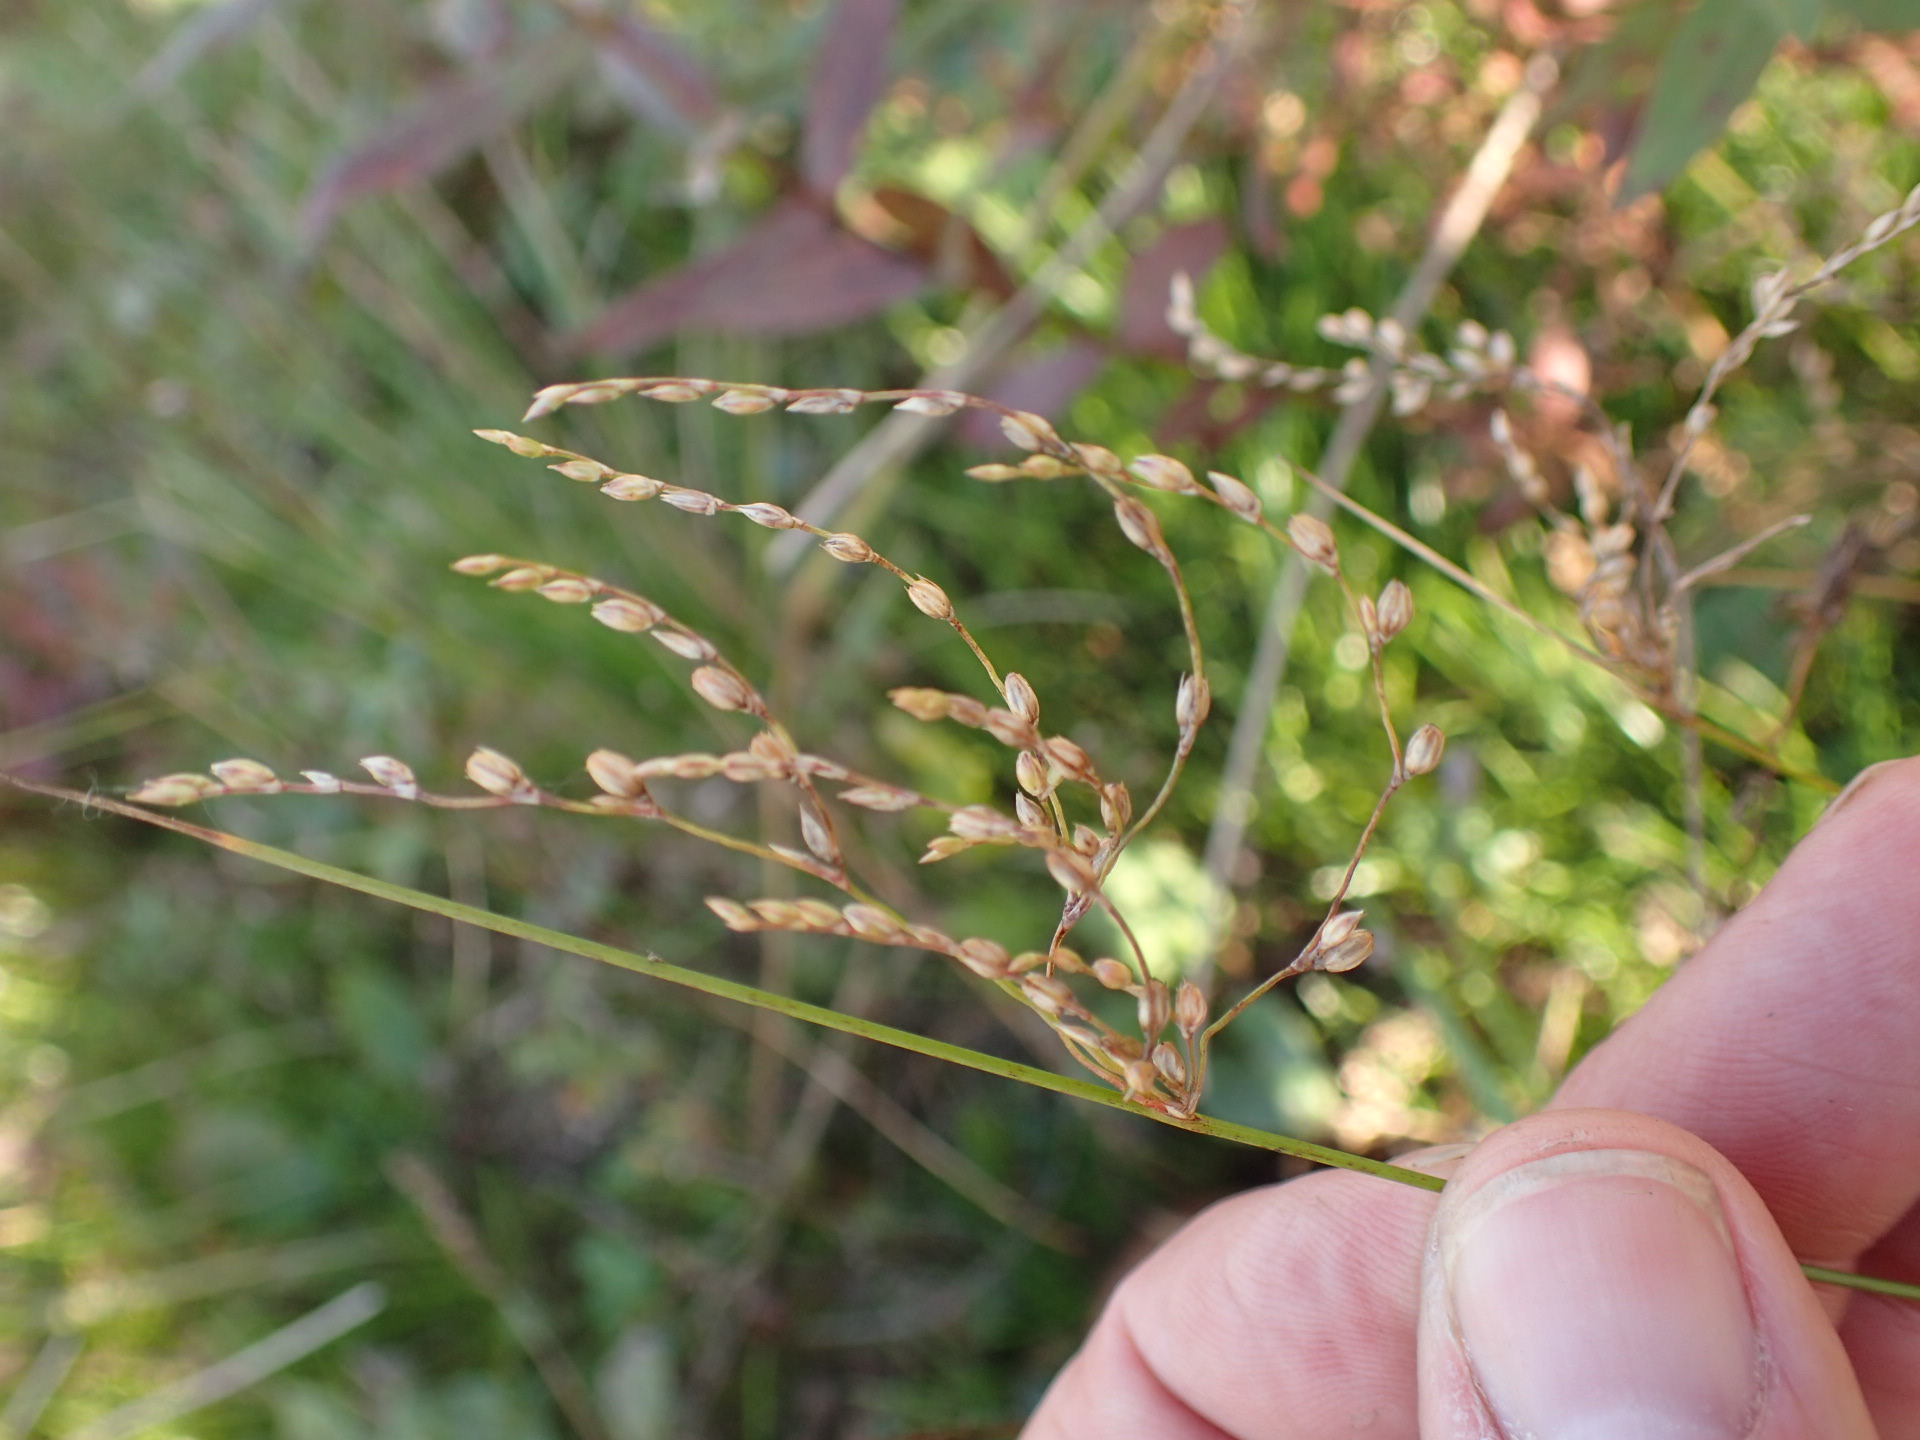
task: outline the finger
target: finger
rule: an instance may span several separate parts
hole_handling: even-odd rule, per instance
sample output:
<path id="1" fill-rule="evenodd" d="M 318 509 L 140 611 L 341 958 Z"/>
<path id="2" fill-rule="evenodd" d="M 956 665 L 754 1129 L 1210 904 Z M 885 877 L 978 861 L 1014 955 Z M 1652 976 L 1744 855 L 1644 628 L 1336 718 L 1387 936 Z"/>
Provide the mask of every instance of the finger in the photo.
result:
<path id="1" fill-rule="evenodd" d="M 1198 1216 L 1121 1282 L 1085 1345 L 1056 1379 L 1023 1435 L 1028 1440 L 1328 1440 L 1361 1430 L 1374 1440 L 1416 1440 L 1414 1346 L 1419 1258 L 1437 1196 L 1350 1172 L 1324 1172 L 1232 1197 Z M 1465 1147 L 1446 1147 L 1401 1159 L 1401 1163 L 1444 1174 Z"/>
<path id="2" fill-rule="evenodd" d="M 1698 1135 L 1733 1162 L 1764 1198 L 1796 1253 L 1813 1262 L 1847 1269 L 1920 1199 L 1920 930 L 1920 759 L 1878 767 L 1801 842 L 1770 885 L 1665 986 L 1650 1004 L 1582 1062 L 1553 1103 L 1557 1107 L 1606 1107 L 1657 1116 Z"/>
<path id="3" fill-rule="evenodd" d="M 1464 1161 L 1439 1201 L 1424 1277 L 1420 1332 L 1421 1437 L 1435 1440 L 1872 1440 L 1874 1428 L 1838 1337 L 1760 1198 L 1726 1159 L 1678 1128 L 1624 1111 L 1552 1112 L 1518 1122 L 1491 1136 Z"/>
<path id="4" fill-rule="evenodd" d="M 1905 1299 L 1862 1293 L 1852 1295 L 1839 1330 L 1883 1440 L 1920 1440 L 1920 1304 Z M 1887 1237 L 1860 1258 L 1858 1269 L 1866 1274 L 1920 1284 L 1920 1206 L 1897 1223 Z"/>

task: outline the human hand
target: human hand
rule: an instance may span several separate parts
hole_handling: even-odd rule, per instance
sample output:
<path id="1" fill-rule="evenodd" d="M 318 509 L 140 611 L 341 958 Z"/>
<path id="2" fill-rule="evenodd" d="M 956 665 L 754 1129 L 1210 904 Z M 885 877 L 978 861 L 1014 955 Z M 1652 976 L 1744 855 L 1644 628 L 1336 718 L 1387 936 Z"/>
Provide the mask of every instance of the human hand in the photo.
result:
<path id="1" fill-rule="evenodd" d="M 1920 1282 L 1920 758 L 1873 768 L 1851 786 L 1764 891 L 1634 1017 L 1580 1064 L 1547 1111 L 1499 1130 L 1463 1155 L 1454 1147 L 1401 1160 L 1450 1177 L 1440 1197 L 1349 1172 L 1326 1172 L 1230 1198 L 1201 1214 L 1122 1282 L 1086 1343 L 1049 1389 L 1022 1440 L 1314 1440 L 1358 1434 L 1388 1440 L 1920 1440 L 1920 1303 L 1807 1283 L 1796 1261 Z"/>

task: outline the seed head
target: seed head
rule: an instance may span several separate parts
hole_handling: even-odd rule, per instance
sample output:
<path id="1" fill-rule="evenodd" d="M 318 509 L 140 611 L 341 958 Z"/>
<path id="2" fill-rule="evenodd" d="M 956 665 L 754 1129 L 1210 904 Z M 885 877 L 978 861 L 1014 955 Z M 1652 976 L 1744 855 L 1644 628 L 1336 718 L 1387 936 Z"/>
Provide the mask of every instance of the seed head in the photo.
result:
<path id="1" fill-rule="evenodd" d="M 1118 455 L 1105 447 L 1092 444 L 1076 443 L 1070 447 L 1080 465 L 1092 474 L 1109 478 L 1117 478 L 1125 472 Z"/>
<path id="2" fill-rule="evenodd" d="M 1357 929 L 1338 944 L 1323 951 L 1316 959 L 1312 968 L 1330 973 L 1343 973 L 1359 966 L 1371 956 L 1375 947 L 1375 937 L 1371 932 Z"/>
<path id="3" fill-rule="evenodd" d="M 811 797 L 803 795 L 798 814 L 803 842 L 811 853 L 828 864 L 839 865 L 841 854 L 829 822 L 824 812 Z"/>
<path id="4" fill-rule="evenodd" d="M 526 803 L 537 802 L 538 791 L 523 770 L 511 759 L 498 751 L 482 747 L 474 751 L 467 760 L 465 768 L 468 778 L 479 787 L 491 793 Z"/>
<path id="5" fill-rule="evenodd" d="M 1364 913 L 1360 910 L 1347 910 L 1337 914 L 1327 921 L 1315 938 L 1315 947 L 1321 950 L 1330 950 L 1348 938 L 1358 927 Z"/>
<path id="6" fill-rule="evenodd" d="M 1060 437 L 1049 422 L 1041 416 L 1025 411 L 1015 411 L 1001 417 L 1000 428 L 1009 441 L 1022 450 L 1037 451 L 1062 445 Z"/>
<path id="7" fill-rule="evenodd" d="M 1020 828 L 1014 820 L 986 805 L 970 805 L 959 808 L 949 819 L 949 830 L 956 837 L 976 841 L 1010 841 L 1018 838 Z"/>
<path id="8" fill-rule="evenodd" d="M 1138 998 L 1137 1009 L 1141 1035 L 1150 1041 L 1155 1039 L 1170 1021 L 1172 1013 L 1172 1001 L 1166 985 L 1157 979 L 1148 979 Z"/>
<path id="9" fill-rule="evenodd" d="M 784 530 L 796 528 L 800 522 L 789 512 L 781 506 L 767 502 L 755 502 L 737 507 L 738 512 L 756 524 L 768 528 Z"/>
<path id="10" fill-rule="evenodd" d="M 579 458 L 553 465 L 548 468 L 571 480 L 586 483 L 597 483 L 615 473 L 607 466 L 591 459 Z"/>
<path id="11" fill-rule="evenodd" d="M 950 699 L 946 692 L 924 687 L 900 687 L 889 692 L 889 699 L 895 706 L 916 719 L 929 722 L 946 718 L 950 712 Z"/>
<path id="12" fill-rule="evenodd" d="M 278 778 L 268 766 L 250 759 L 230 759 L 214 763 L 209 769 L 226 789 L 264 793 L 277 793 L 282 787 Z"/>
<path id="13" fill-rule="evenodd" d="M 642 397 L 666 403 L 682 404 L 699 399 L 704 392 L 702 388 L 682 382 L 666 382 L 642 388 L 638 393 Z"/>
<path id="14" fill-rule="evenodd" d="M 917 609 L 932 618 L 943 620 L 952 620 L 954 613 L 952 603 L 944 590 L 936 583 L 923 576 L 914 578 L 907 586 L 908 597 Z"/>
<path id="15" fill-rule="evenodd" d="M 146 781 L 130 793 L 129 799 L 136 802 L 175 807 L 187 805 L 220 793 L 223 787 L 215 780 L 205 775 L 185 773 L 176 773 Z"/>
<path id="16" fill-rule="evenodd" d="M 1339 566 L 1337 545 L 1332 530 L 1321 519 L 1305 513 L 1297 513 L 1289 519 L 1287 527 L 1288 535 L 1294 547 L 1304 558 L 1330 573 L 1336 573 Z"/>
<path id="17" fill-rule="evenodd" d="M 564 604 L 584 603 L 594 596 L 597 586 L 582 578 L 573 576 L 562 576 L 538 586 L 537 593 L 552 602 Z"/>
<path id="18" fill-rule="evenodd" d="M 342 782 L 335 776 L 327 772 L 316 770 L 304 770 L 300 773 L 319 793 L 339 793 L 342 789 Z"/>
<path id="19" fill-rule="evenodd" d="M 1174 1020 L 1179 1030 L 1190 1037 L 1205 1025 L 1208 1014 L 1208 1006 L 1204 993 L 1192 980 L 1182 980 L 1176 990 L 1174 1001 Z"/>
<path id="20" fill-rule="evenodd" d="M 645 633 L 665 618 L 665 611 L 650 601 L 627 597 L 615 597 L 602 600 L 594 605 L 591 612 L 593 618 L 610 628 L 627 633 Z"/>
<path id="21" fill-rule="evenodd" d="M 1414 615 L 1414 602 L 1409 588 L 1397 578 L 1389 582 L 1380 593 L 1376 608 L 1378 633 L 1382 641 L 1389 641 L 1404 630 Z"/>
<path id="22" fill-rule="evenodd" d="M 1042 974 L 1030 974 L 1023 977 L 1020 983 L 1023 994 L 1032 1005 L 1046 1014 L 1055 1015 L 1080 1008 L 1075 1004 L 1073 993 L 1067 983 L 1055 977 Z"/>
<path id="23" fill-rule="evenodd" d="M 405 798 L 417 798 L 421 792 L 413 771 L 403 762 L 391 756 L 378 755 L 362 758 L 359 763 L 373 778 L 377 783 Z"/>
<path id="24" fill-rule="evenodd" d="M 776 402 L 767 395 L 743 390 L 729 390 L 716 397 L 712 403 L 715 408 L 732 415 L 745 415 L 761 413 L 774 408 Z"/>
<path id="25" fill-rule="evenodd" d="M 955 950 L 957 958 L 975 973 L 989 979 L 1007 978 L 1010 972 L 1010 957 L 1006 947 L 990 939 L 974 937 L 960 941 Z"/>
<path id="26" fill-rule="evenodd" d="M 742 784 L 775 778 L 776 767 L 763 758 L 748 751 L 732 751 L 719 757 L 721 764 L 720 773 L 729 781 Z"/>
<path id="27" fill-rule="evenodd" d="M 861 785 L 841 791 L 837 798 L 844 803 L 879 812 L 899 812 L 921 804 L 921 797 L 912 791 L 884 785 Z"/>
<path id="28" fill-rule="evenodd" d="M 938 862 L 973 847 L 977 842 L 967 840 L 951 835 L 942 835 L 932 839 L 917 863 L 925 865 Z"/>
<path id="29" fill-rule="evenodd" d="M 690 676 L 690 685 L 697 695 L 715 708 L 725 711 L 740 711 L 753 709 L 756 698 L 752 689 L 737 675 L 730 671 L 703 664 Z"/>
<path id="30" fill-rule="evenodd" d="M 1423 725 L 1416 730 L 1407 743 L 1405 754 L 1405 766 L 1410 775 L 1423 775 L 1429 773 L 1439 764 L 1444 750 L 1445 736 L 1437 726 L 1429 723 Z"/>
<path id="31" fill-rule="evenodd" d="M 983 727 L 992 737 L 1011 748 L 1025 750 L 1038 742 L 1038 732 L 1034 725 L 1028 720 L 1008 710 L 994 708 L 986 711 L 982 723 Z"/>
<path id="32" fill-rule="evenodd" d="M 791 740 L 782 733 L 771 730 L 762 730 L 749 741 L 749 751 L 781 774 L 789 773 L 800 757 Z M 846 778 L 844 770 L 832 762 L 822 760 L 818 757 L 808 757 L 815 762 L 807 772 L 829 779 Z"/>
<path id="33" fill-rule="evenodd" d="M 493 574 L 510 563 L 506 557 L 495 554 L 483 554 L 464 557 L 454 562 L 450 568 L 457 573 L 470 576 L 484 576 Z"/>
<path id="34" fill-rule="evenodd" d="M 1199 489 L 1189 467 L 1174 457 L 1158 454 L 1138 456 L 1128 467 L 1135 479 L 1147 487 L 1171 493 L 1194 493 Z"/>
<path id="35" fill-rule="evenodd" d="M 1039 715 L 1039 702 L 1036 693 L 1030 683 L 1020 673 L 1008 671 L 1002 679 L 1002 693 L 1009 709 L 1029 723 L 1037 723 Z"/>
<path id="36" fill-rule="evenodd" d="M 996 483 L 1027 478 L 1027 471 L 1022 467 L 995 462 L 989 462 L 969 467 L 963 472 L 970 478 L 990 483 Z"/>
<path id="37" fill-rule="evenodd" d="M 648 500 L 658 497 L 666 487 L 658 480 L 635 474 L 619 474 L 602 484 L 600 488 L 602 493 L 615 500 L 634 502 Z"/>
<path id="38" fill-rule="evenodd" d="M 684 512 L 696 515 L 709 516 L 717 512 L 721 503 L 716 496 L 703 491 L 687 488 L 673 488 L 665 491 L 661 497 L 664 503 Z"/>
<path id="39" fill-rule="evenodd" d="M 723 923 L 730 930 L 738 932 L 752 932 L 761 929 L 760 922 L 746 906 L 735 900 L 722 897 L 706 897 L 704 903 Z"/>
<path id="40" fill-rule="evenodd" d="M 821 541 L 821 548 L 834 558 L 847 563 L 861 563 L 870 561 L 875 557 L 872 547 L 860 536 L 847 532 L 839 532 L 830 535 Z"/>
<path id="41" fill-rule="evenodd" d="M 1137 547 L 1157 557 L 1165 552 L 1165 543 L 1157 516 L 1141 502 L 1129 496 L 1122 496 L 1114 501 L 1115 516 L 1126 538 Z"/>
<path id="42" fill-rule="evenodd" d="M 1177 1049 L 1170 1043 L 1162 1042 L 1154 1046 L 1149 1058 L 1154 1066 L 1176 1091 L 1185 1089 L 1188 1076 L 1187 1068 Z"/>
<path id="43" fill-rule="evenodd" d="M 903 936 L 904 928 L 899 920 L 879 907 L 863 903 L 856 903 L 842 907 L 841 914 L 856 937 L 876 943 L 889 943 Z"/>
<path id="44" fill-rule="evenodd" d="M 672 652 L 686 659 L 698 662 L 707 662 L 717 658 L 717 653 L 712 645 L 702 637 L 681 627 L 670 625 L 660 625 L 650 632 L 653 639 Z"/>
<path id="45" fill-rule="evenodd" d="M 1112 957 L 1103 957 L 1092 962 L 1091 971 L 1095 979 L 1104 987 L 1111 990 L 1124 990 L 1133 984 L 1133 973 L 1126 964 Z"/>
<path id="46" fill-rule="evenodd" d="M 1132 817 L 1133 809 L 1130 793 L 1124 783 L 1115 781 L 1102 786 L 1100 798 L 1100 809 L 1102 821 L 1111 833 L 1117 834 L 1126 827 Z"/>
<path id="47" fill-rule="evenodd" d="M 504 446 L 523 458 L 541 458 L 553 453 L 553 448 L 539 441 L 510 432 L 497 429 L 477 429 L 473 433 L 480 438 Z"/>
<path id="48" fill-rule="evenodd" d="M 513 569 L 489 582 L 491 587 L 510 592 L 533 591 L 553 577 L 553 571 L 547 566 L 522 566 Z"/>
<path id="49" fill-rule="evenodd" d="M 1194 730 L 1204 723 L 1210 712 L 1211 698 L 1210 683 L 1203 677 L 1183 674 L 1176 695 L 1176 720 L 1183 731 Z"/>
<path id="50" fill-rule="evenodd" d="M 1126 1099 L 1146 1098 L 1152 1094 L 1160 1078 L 1160 1073 L 1151 1062 L 1143 1059 L 1128 1062 L 1123 1071 Z"/>
<path id="51" fill-rule="evenodd" d="M 781 929 L 799 928 L 805 923 L 797 906 L 793 903 L 782 899 L 766 898 L 749 902 L 749 908 L 763 926 Z M 841 924 L 837 917 L 833 929 L 839 930 Z"/>
<path id="52" fill-rule="evenodd" d="M 1082 747 L 1065 736 L 1053 736 L 1042 741 L 1040 747 L 1047 760 L 1067 778 L 1088 783 L 1098 783 L 1098 777 L 1092 759 Z"/>
<path id="53" fill-rule="evenodd" d="M 1071 850 L 1052 850 L 1047 853 L 1046 864 L 1050 875 L 1071 895 L 1078 896 L 1093 888 L 1096 883 L 1096 876 L 1092 867 L 1084 857 Z"/>
<path id="54" fill-rule="evenodd" d="M 789 403 L 787 408 L 790 413 L 816 415 L 835 415 L 851 413 L 865 398 L 860 391 L 849 389 L 836 389 L 803 395 Z"/>
<path id="55" fill-rule="evenodd" d="M 604 793 L 623 799 L 638 799 L 646 796 L 645 779 L 637 773 L 638 768 L 632 759 L 608 749 L 599 749 L 588 756 L 585 763 L 589 776 Z"/>
<path id="56" fill-rule="evenodd" d="M 803 897 L 792 902 L 792 908 L 796 915 L 799 923 L 812 930 L 834 932 L 845 922 L 839 909 L 823 900 L 812 897 Z"/>
<path id="57" fill-rule="evenodd" d="M 1015 760 L 1015 774 L 1019 785 L 1030 795 L 1045 798 L 1052 790 L 1047 767 L 1037 754 L 1024 750 Z"/>
<path id="58" fill-rule="evenodd" d="M 1227 509 L 1242 519 L 1258 524 L 1263 516 L 1263 507 L 1258 495 L 1241 480 L 1222 472 L 1210 471 L 1208 476 L 1215 494 Z"/>
<path id="59" fill-rule="evenodd" d="M 642 779 L 659 776 L 680 779 L 705 779 L 722 773 L 726 764 L 721 757 L 703 752 L 689 752 L 677 755 L 651 758 L 635 766 L 635 774 Z"/>
<path id="60" fill-rule="evenodd" d="M 904 412 L 929 416 L 944 416 L 953 414 L 966 405 L 967 397 L 954 392 L 933 391 L 912 395 L 898 402 L 894 408 Z"/>

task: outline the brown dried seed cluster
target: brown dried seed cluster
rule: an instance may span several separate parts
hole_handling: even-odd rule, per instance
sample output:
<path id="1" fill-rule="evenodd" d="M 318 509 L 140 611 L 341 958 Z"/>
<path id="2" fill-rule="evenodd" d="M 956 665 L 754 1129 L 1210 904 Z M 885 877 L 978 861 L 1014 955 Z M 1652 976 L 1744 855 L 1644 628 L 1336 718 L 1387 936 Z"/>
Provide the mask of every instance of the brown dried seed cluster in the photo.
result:
<path id="1" fill-rule="evenodd" d="M 548 795 L 508 756 L 483 747 L 467 759 L 467 775 L 491 800 L 425 796 L 410 768 L 390 755 L 361 762 L 385 792 L 441 805 L 542 804 L 644 817 L 699 829 L 659 808 L 648 789 L 654 779 L 780 780 L 795 786 L 801 848 L 744 842 L 741 847 L 804 870 L 856 898 L 836 906 L 817 900 L 708 901 L 729 928 L 832 934 L 944 953 L 972 973 L 1007 986 L 1045 1017 L 1080 1063 L 1138 1102 L 1180 1115 L 1196 1114 L 1209 1036 L 1238 1009 L 1209 1028 L 1207 999 L 1190 980 L 1171 988 L 1150 974 L 1146 955 L 1085 961 L 1058 941 L 1094 906 L 1113 908 L 1100 885 L 1135 821 L 1128 787 L 1103 780 L 1091 756 L 1070 737 L 1041 731 L 1041 700 L 1027 677 L 1013 671 L 997 678 L 999 706 L 945 690 L 911 687 L 891 692 L 894 705 L 922 720 L 949 719 L 986 732 L 1015 752 L 1013 815 L 991 805 L 948 806 L 908 788 L 870 779 L 792 745 L 750 683 L 705 638 L 647 598 L 554 566 L 488 553 L 456 560 L 454 571 L 561 604 L 588 604 L 596 621 L 622 633 L 644 634 L 694 664 L 689 686 L 702 701 L 722 711 L 751 713 L 765 725 L 744 750 L 635 759 L 604 748 L 587 756 L 586 770 L 602 794 L 585 803 Z M 1189 601 L 1159 518 L 1138 491 L 1206 497 L 1248 522 L 1266 525 L 1257 494 L 1238 478 L 1212 471 L 1203 485 L 1179 458 L 1151 453 L 1124 463 L 1104 446 L 1068 442 L 1041 416 L 944 391 L 803 390 L 672 377 L 651 377 L 548 387 L 537 395 L 529 416 L 630 395 L 678 405 L 706 399 L 725 413 L 843 414 L 859 405 L 887 400 L 906 413 L 943 416 L 972 405 L 995 411 L 1007 440 L 1026 455 L 1016 464 L 975 467 L 983 480 L 1090 475 L 1108 495 L 1123 534 L 1168 569 L 1188 624 L 1193 670 L 1176 688 L 1179 753 L 1148 817 L 1162 805 L 1211 707 Z M 1067 898 L 1052 948 L 1015 954 L 984 936 L 958 940 L 857 897 L 815 781 L 841 785 L 834 799 L 882 814 L 923 806 L 947 812 L 947 831 L 930 842 L 923 864 L 981 845 L 1019 845 L 1038 851 Z M 481 435 L 621 501 L 656 501 L 696 517 L 731 511 L 766 529 L 806 529 L 836 560 L 882 566 L 899 579 L 917 610 L 955 626 L 992 675 L 995 668 L 956 617 L 952 599 L 934 579 L 904 572 L 855 533 L 821 531 L 771 502 L 734 503 L 502 430 Z M 207 776 L 168 776 L 147 783 L 136 797 L 180 805 L 214 793 L 271 793 L 288 787 L 259 762 L 232 759 Z M 1341 971 L 1364 962 L 1374 943 L 1355 910 L 1334 913 L 1293 968 Z M 1374 596 L 1357 597 L 1341 579 L 1376 650 L 1404 630 L 1414 614 L 1411 593 L 1396 580 Z M 1336 326 L 1430 382 L 1438 378 L 1401 332 L 1353 313 Z M 1313 516 L 1295 515 L 1285 537 L 1306 559 L 1338 576 L 1341 562 L 1332 530 Z M 1133 998 L 1138 1034 L 1122 1035 L 1086 1005 L 1076 987 L 1121 992 Z M 1438 764 L 1443 743 L 1437 727 L 1423 726 L 1406 744 L 1395 785 Z M 1098 800 L 1100 826 L 1072 822 L 1057 792 L 1068 783 L 1087 786 Z M 1364 361 L 1337 372 L 1288 372 L 1295 388 L 1371 383 Z M 309 770 L 307 790 L 373 790 Z M 1205 332 L 1177 293 L 1187 313 L 1181 329 L 1199 350 Z"/>

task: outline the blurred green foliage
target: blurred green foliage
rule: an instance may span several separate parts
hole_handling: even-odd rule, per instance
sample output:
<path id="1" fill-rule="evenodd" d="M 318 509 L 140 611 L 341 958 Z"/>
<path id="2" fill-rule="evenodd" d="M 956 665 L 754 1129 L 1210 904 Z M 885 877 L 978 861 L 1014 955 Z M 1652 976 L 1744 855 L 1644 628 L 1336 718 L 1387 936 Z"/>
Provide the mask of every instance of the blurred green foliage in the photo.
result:
<path id="1" fill-rule="evenodd" d="M 654 508 L 615 509 L 470 436 L 512 420 L 535 384 L 613 370 L 878 387 L 935 367 L 1110 195 L 1194 62 L 1201 5 L 641 5 L 622 50 L 585 7 L 539 3 L 157 5 L 67 0 L 15 8 L 0 31 L 0 311 L 8 481 L 0 495 L 0 766 L 103 788 L 241 753 L 290 772 L 391 752 L 446 789 L 473 744 L 498 745 L 551 785 L 574 787 L 585 751 L 720 748 L 723 731 L 649 648 L 446 572 L 456 555 L 504 548 L 634 584 L 703 628 L 764 683 L 809 746 L 957 800 L 990 799 L 1002 757 L 976 734 L 909 722 L 880 699 L 897 683 L 976 687 L 965 652 L 870 573 L 770 565 L 769 535 Z M 249 1345 L 370 1275 L 389 1296 L 374 1322 L 165 1431 L 180 1436 L 872 1436 L 1004 1433 L 1066 1353 L 1123 1257 L 1212 1196 L 1275 1176 L 1272 1162 L 919 1061 L 843 1047 L 550 955 L 382 909 L 109 820 L 8 800 L 0 846 L 0 1296 L 5 1420 L 59 1436 Z M 1209 1109 L 1364 1150 L 1461 1135 L 1530 1107 L 1780 862 L 1823 798 L 1708 750 L 1705 895 L 1685 880 L 1684 769 L 1674 730 L 1622 688 L 1352 525 L 1340 527 L 1348 568 L 1369 587 L 1405 578 L 1419 615 L 1387 657 L 1395 709 L 1449 732 L 1446 765 L 1397 799 L 1355 887 L 1383 941 L 1375 963 L 1274 995 L 1233 1031 Z M 1197 254 L 1208 322 L 1247 351 L 1337 364 L 1313 322 L 1352 304 L 1382 312 L 1528 51 L 1590 44 L 1590 26 L 1437 4 L 1297 7 L 1263 17 L 1151 202 L 1064 277 L 1012 361 L 982 382 L 1123 453 L 1160 448 L 1247 478 L 1277 514 L 1305 501 L 1274 457 L 1315 463 L 1330 410 L 1194 381 L 1161 330 L 1143 256 Z M 1431 342 L 1468 317 L 1580 353 L 1608 410 L 1657 450 L 1769 264 L 1830 252 L 1920 179 L 1919 122 L 1884 77 L 1920 59 L 1910 39 L 1840 38 L 1778 59 L 1724 137 L 1660 198 L 1609 208 L 1606 104 L 1551 120 L 1433 309 Z M 1783 753 L 1834 778 L 1920 746 L 1920 667 L 1914 667 L 1915 247 L 1877 253 L 1733 381 L 1675 534 L 1696 560 L 1796 509 L 1815 518 L 1698 605 L 1706 713 L 1749 736 L 1780 715 L 1806 625 L 1788 608 L 1856 531 L 1868 541 Z M 699 897 L 775 893 L 784 881 L 637 828 L 511 811 L 461 819 L 392 805 L 226 800 L 210 822 L 339 863 L 1048 1065 L 1048 1037 L 933 964 L 832 942 L 724 936 Z M 1089 490 L 964 482 L 982 446 L 963 432 L 870 484 L 851 517 L 899 562 L 936 576 L 1069 732 L 1142 792 L 1165 760 L 1182 641 L 1158 577 Z M 1265 738 L 1261 796 L 1223 968 L 1239 984 L 1284 964 L 1311 931 L 1387 769 L 1357 655 L 1331 587 L 1314 588 Z M 1201 853 L 1226 738 L 1278 557 L 1216 511 L 1161 505 L 1206 631 L 1220 712 L 1166 821 L 1117 880 L 1137 920 L 1178 953 L 1205 929 Z M 1576 625 L 1468 401 L 1379 426 L 1351 491 L 1563 629 Z M 566 414 L 544 435 L 649 474 L 794 506 L 871 424 L 623 404 Z M 575 338 L 623 294 L 750 240 L 775 206 L 803 201 L 835 219 L 808 259 L 841 323 L 755 322 L 793 305 L 778 268 L 742 266 L 697 321 L 641 353 L 581 353 Z M 956 932 L 1024 941 L 1049 928 L 1057 894 L 1036 867 L 972 856 L 916 871 L 927 823 L 903 818 L 865 835 L 874 866 Z M 1047 1247 L 935 1179 L 813 1076 L 838 1052 L 972 1167 L 1073 1228 L 1071 1254 Z M 875 111 L 811 88 L 851 16 L 891 27 Z M 846 236 L 922 266 L 908 298 L 866 304 L 871 257 Z M 754 799 L 715 782 L 684 797 L 704 822 L 755 831 Z M 947 208 L 920 230 L 875 198 L 891 187 Z M 1563 485 L 1568 434 L 1522 416 Z M 847 176 L 820 158 L 866 126 Z"/>

